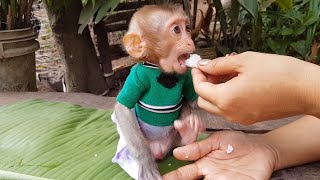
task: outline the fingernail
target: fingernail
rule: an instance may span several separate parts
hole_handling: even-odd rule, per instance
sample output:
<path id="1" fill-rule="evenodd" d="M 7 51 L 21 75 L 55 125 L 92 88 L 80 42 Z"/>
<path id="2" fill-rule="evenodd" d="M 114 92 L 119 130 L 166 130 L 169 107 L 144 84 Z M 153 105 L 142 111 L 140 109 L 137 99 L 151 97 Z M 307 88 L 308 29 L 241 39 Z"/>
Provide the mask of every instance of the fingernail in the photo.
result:
<path id="1" fill-rule="evenodd" d="M 209 64 L 211 60 L 207 59 L 203 59 L 199 61 L 198 64 L 202 66 L 205 66 Z"/>

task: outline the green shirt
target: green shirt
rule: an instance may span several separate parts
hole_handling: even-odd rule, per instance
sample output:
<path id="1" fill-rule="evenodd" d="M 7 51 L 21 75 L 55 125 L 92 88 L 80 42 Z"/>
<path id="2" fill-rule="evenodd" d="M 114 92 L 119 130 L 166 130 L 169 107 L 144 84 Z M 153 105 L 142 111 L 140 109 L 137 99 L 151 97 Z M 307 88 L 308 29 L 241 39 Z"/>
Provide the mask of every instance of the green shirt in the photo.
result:
<path id="1" fill-rule="evenodd" d="M 146 123 L 151 125 L 158 126 L 167 126 L 172 125 L 175 120 L 179 117 L 182 97 L 187 100 L 190 101 L 196 100 L 197 96 L 194 90 L 190 70 L 188 70 L 186 74 L 178 74 L 174 75 L 179 79 L 177 83 L 174 87 L 170 89 L 165 87 L 157 82 L 157 77 L 163 72 L 159 69 L 145 66 L 140 63 L 133 66 L 127 79 L 122 89 L 117 98 L 117 101 L 130 109 L 135 108 L 136 113 L 139 118 Z M 159 112 L 153 109 L 160 109 Z"/>

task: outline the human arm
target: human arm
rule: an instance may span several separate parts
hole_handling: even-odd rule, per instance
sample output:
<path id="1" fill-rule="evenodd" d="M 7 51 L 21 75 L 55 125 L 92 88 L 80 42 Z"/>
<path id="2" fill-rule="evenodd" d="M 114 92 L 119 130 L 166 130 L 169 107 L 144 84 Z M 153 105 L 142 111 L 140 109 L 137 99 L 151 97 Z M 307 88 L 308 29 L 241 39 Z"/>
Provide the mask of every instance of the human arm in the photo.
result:
<path id="1" fill-rule="evenodd" d="M 208 179 L 254 179 L 265 180 L 269 179 L 274 171 L 288 167 L 299 165 L 310 162 L 320 160 L 320 155 L 319 151 L 320 145 L 318 138 L 320 130 L 320 119 L 310 116 L 304 116 L 298 120 L 275 130 L 262 135 L 248 135 L 241 132 L 229 131 L 223 131 L 217 132 L 206 139 L 174 150 L 174 156 L 178 159 L 186 161 L 194 160 L 195 162 L 189 165 L 182 167 L 163 176 L 165 180 L 175 179 L 182 180 L 195 179 L 201 177 Z M 226 153 L 227 145 L 232 145 L 234 149 L 230 154 Z"/>
<path id="2" fill-rule="evenodd" d="M 274 171 L 285 168 L 298 165 L 320 160 L 320 143 L 319 139 L 320 131 L 320 119 L 313 116 L 305 116 L 294 122 L 279 128 L 263 135 L 262 136 L 263 141 L 271 145 L 276 153 L 276 158 L 277 160 L 275 164 Z"/>
<path id="3" fill-rule="evenodd" d="M 264 120 L 275 119 L 301 114 L 308 114 L 320 117 L 319 111 L 320 107 L 320 93 L 317 92 L 320 90 L 320 82 L 317 77 L 320 77 L 320 67 L 315 65 L 292 57 L 252 52 L 246 52 L 240 54 L 216 59 L 208 62 L 199 62 L 199 69 L 193 69 L 192 73 L 195 90 L 199 96 L 198 105 L 205 110 L 225 117 L 226 119 L 244 124 L 250 124 Z"/>

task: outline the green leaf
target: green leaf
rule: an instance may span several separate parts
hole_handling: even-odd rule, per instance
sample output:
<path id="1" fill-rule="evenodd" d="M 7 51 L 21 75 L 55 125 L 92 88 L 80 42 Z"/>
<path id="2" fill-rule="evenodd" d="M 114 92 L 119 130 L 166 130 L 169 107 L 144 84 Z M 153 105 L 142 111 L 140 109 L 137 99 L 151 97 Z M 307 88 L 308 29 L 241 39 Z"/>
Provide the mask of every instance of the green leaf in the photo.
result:
<path id="1" fill-rule="evenodd" d="M 178 168 L 192 163 L 193 162 L 184 161 L 180 161 L 176 159 L 172 156 L 169 156 L 169 157 L 161 161 L 162 162 L 158 164 L 159 170 L 161 173 L 161 175 L 163 175 L 174 170 L 178 169 Z M 199 141 L 207 138 L 208 136 L 209 138 L 209 134 L 200 134 L 197 140 Z"/>
<path id="2" fill-rule="evenodd" d="M 104 1 L 100 0 L 98 1 L 97 1 L 95 6 L 93 7 L 91 3 L 87 3 L 87 5 L 83 7 L 80 14 L 79 21 L 80 26 L 78 30 L 78 33 L 81 34 L 84 29 L 91 21 L 91 20 L 94 16 L 101 6 L 103 2 Z"/>
<path id="3" fill-rule="evenodd" d="M 284 16 L 286 16 L 290 18 L 295 19 L 302 23 L 303 21 L 304 16 L 302 12 L 299 11 L 294 9 L 290 9 Z"/>
<path id="4" fill-rule="evenodd" d="M 86 22 L 85 24 L 81 24 L 78 29 L 78 34 L 82 34 L 83 30 L 87 27 L 88 24 Z"/>
<path id="5" fill-rule="evenodd" d="M 263 0 L 259 1 L 260 3 L 260 10 L 262 11 L 266 11 L 266 10 L 272 3 L 276 3 L 281 9 L 282 11 L 286 11 L 292 8 L 293 6 L 293 0 Z"/>
<path id="6" fill-rule="evenodd" d="M 296 36 L 301 34 L 305 32 L 306 30 L 306 26 L 302 25 L 298 26 L 294 31 L 294 35 Z"/>
<path id="7" fill-rule="evenodd" d="M 314 39 L 315 33 L 320 21 L 317 21 L 316 23 L 311 26 L 310 25 L 307 29 L 307 34 L 305 46 L 307 48 L 306 53 L 307 55 L 311 50 L 312 42 Z"/>
<path id="8" fill-rule="evenodd" d="M 257 0 L 238 0 L 239 3 L 255 18 L 253 19 L 257 19 L 258 15 L 258 13 L 259 5 Z"/>
<path id="9" fill-rule="evenodd" d="M 293 5 L 293 0 L 276 0 L 275 3 L 282 9 L 280 10 L 287 11 L 290 9 L 292 9 Z"/>
<path id="10" fill-rule="evenodd" d="M 81 0 L 83 6 L 85 6 L 88 2 L 88 0 Z"/>
<path id="11" fill-rule="evenodd" d="M 108 12 L 110 13 L 113 12 L 116 7 L 117 7 L 120 2 L 120 0 L 108 0 L 110 1 L 105 1 L 105 3 L 103 4 L 99 10 L 94 22 L 95 22 L 95 24 L 99 23 L 103 18 L 104 16 L 105 18 Z"/>
<path id="12" fill-rule="evenodd" d="M 298 41 L 290 44 L 290 45 L 293 49 L 301 55 L 301 56 L 306 57 L 307 53 L 306 55 L 306 41 L 304 40 L 300 40 Z"/>
<path id="13" fill-rule="evenodd" d="M 1 144 L 0 149 L 0 179 L 17 179 L 12 176 L 4 175 L 4 171 L 7 171 L 26 175 L 60 180 L 58 179 L 99 179 L 122 180 L 131 179 L 117 164 L 113 164 L 111 160 L 115 153 L 119 137 L 115 126 L 110 117 L 112 110 L 87 109 L 77 105 L 39 100 L 32 100 L 18 103 L 11 105 L 0 107 L 0 140 Z M 175 160 L 172 156 L 166 160 L 161 162 L 159 166 L 162 174 L 187 163 Z M 169 168 L 168 163 L 172 164 Z"/>
<path id="14" fill-rule="evenodd" d="M 268 46 L 273 50 L 271 51 L 277 52 L 280 48 L 280 44 L 277 42 L 269 38 L 267 41 Z"/>
<path id="15" fill-rule="evenodd" d="M 280 54 L 286 54 L 286 50 L 288 46 L 288 44 L 289 44 L 287 40 L 282 40 L 276 41 L 269 38 L 267 41 L 268 46 L 272 49 L 273 53 Z"/>
<path id="16" fill-rule="evenodd" d="M 319 15 L 318 15 L 314 12 L 311 13 L 305 17 L 304 21 L 304 25 L 307 26 L 308 26 L 318 21 L 319 19 Z"/>
<path id="17" fill-rule="evenodd" d="M 311 25 L 307 27 L 307 31 L 306 44 L 305 44 L 307 51 L 306 49 L 306 53 L 308 53 L 311 51 L 312 41 L 313 41 L 316 30 L 320 21 L 320 20 L 317 20 L 313 23 L 312 23 L 316 17 L 319 19 L 320 13 L 320 1 L 318 0 L 309 0 L 307 15 L 307 17 L 305 23 L 305 24 L 309 24 Z"/>
<path id="18" fill-rule="evenodd" d="M 281 34 L 285 36 L 290 35 L 292 35 L 294 31 L 292 28 L 291 28 L 286 27 L 282 28 Z"/>

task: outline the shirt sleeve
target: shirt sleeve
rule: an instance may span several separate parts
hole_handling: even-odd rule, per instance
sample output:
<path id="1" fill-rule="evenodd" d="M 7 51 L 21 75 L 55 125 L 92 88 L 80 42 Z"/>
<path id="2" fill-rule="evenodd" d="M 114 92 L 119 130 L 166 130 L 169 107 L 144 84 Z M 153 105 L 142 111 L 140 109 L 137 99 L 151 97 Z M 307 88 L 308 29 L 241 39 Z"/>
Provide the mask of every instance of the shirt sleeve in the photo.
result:
<path id="1" fill-rule="evenodd" d="M 195 91 L 194 88 L 192 79 L 191 75 L 191 71 L 189 68 L 186 74 L 186 77 L 183 87 L 182 91 L 183 93 L 184 98 L 189 101 L 195 101 L 198 96 Z"/>
<path id="2" fill-rule="evenodd" d="M 140 97 L 145 90 L 146 89 L 142 82 L 141 81 L 138 76 L 137 70 L 138 70 L 137 66 L 133 66 L 128 76 L 122 89 L 117 97 L 117 101 L 123 105 L 131 109 L 133 108 L 140 98 Z"/>

